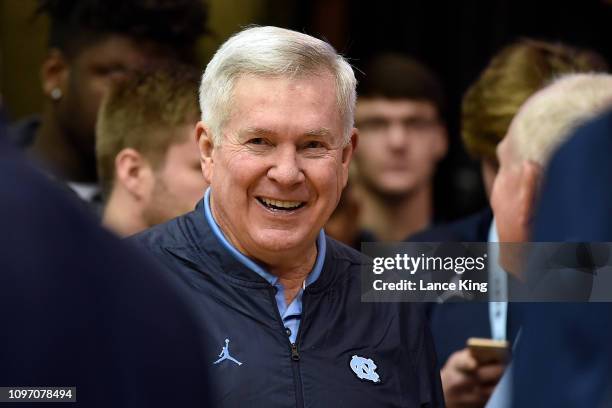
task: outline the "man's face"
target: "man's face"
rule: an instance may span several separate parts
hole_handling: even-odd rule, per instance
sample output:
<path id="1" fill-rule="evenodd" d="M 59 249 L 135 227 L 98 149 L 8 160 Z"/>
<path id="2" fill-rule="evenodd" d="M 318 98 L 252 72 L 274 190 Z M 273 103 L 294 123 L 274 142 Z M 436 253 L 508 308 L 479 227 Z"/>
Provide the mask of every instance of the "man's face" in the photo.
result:
<path id="1" fill-rule="evenodd" d="M 512 127 L 497 148 L 497 155 L 499 163 L 499 169 L 493 185 L 491 196 L 491 204 L 495 217 L 500 242 L 523 242 L 528 240 L 529 222 L 529 216 L 531 209 L 531 203 L 526 201 L 526 183 L 523 164 L 516 150 Z"/>
<path id="2" fill-rule="evenodd" d="M 499 170 L 494 182 L 490 201 L 494 213 L 499 242 L 504 243 L 514 243 L 500 246 L 499 259 L 500 266 L 507 272 L 513 274 L 516 278 L 522 279 L 528 257 L 526 247 L 519 244 L 530 241 L 531 220 L 541 172 L 540 165 L 528 160 L 522 160 L 517 151 L 516 131 L 511 124 L 508 134 L 497 147 L 497 153 L 499 164 Z"/>
<path id="3" fill-rule="evenodd" d="M 98 109 L 103 98 L 115 81 L 124 80 L 137 71 L 148 68 L 161 61 L 160 54 L 151 43 L 139 43 L 128 37 L 117 35 L 110 35 L 79 52 L 76 56 L 69 60 L 63 88 L 64 94 L 58 105 L 58 120 L 70 142 L 76 145 L 83 155 L 91 155 L 93 160 L 95 143 L 94 130 Z"/>
<path id="4" fill-rule="evenodd" d="M 407 195 L 430 182 L 434 174 L 436 164 L 446 153 L 447 145 L 445 129 L 439 121 L 437 110 L 433 104 L 423 101 L 401 100 L 393 100 L 381 98 L 367 98 L 363 97 L 358 100 L 356 112 L 356 123 L 360 133 L 360 147 L 356 152 L 355 161 L 360 181 L 367 187 L 381 194 L 395 196 Z"/>
<path id="5" fill-rule="evenodd" d="M 318 75 L 292 79 L 271 77 L 241 76 L 235 83 L 232 100 L 232 110 L 223 130 L 222 142 L 213 148 L 210 154 L 206 154 L 207 135 L 200 137 L 204 173 L 210 181 L 212 190 L 211 207 L 216 220 L 230 241 L 242 252 L 265 263 L 284 262 L 279 255 L 294 256 L 312 250 L 318 233 L 334 210 L 348 177 L 348 168 L 356 137 L 354 133 L 349 145 L 344 144 L 342 119 L 337 106 L 334 80 L 329 73 L 323 72 Z"/>
<path id="6" fill-rule="evenodd" d="M 164 222 L 193 210 L 198 201 L 202 198 L 208 185 L 202 174 L 199 157 L 199 151 L 197 145 L 193 139 L 193 125 L 189 124 L 177 129 L 177 139 L 183 141 L 170 146 L 165 156 L 165 160 L 162 166 L 154 172 L 155 180 L 150 198 L 143 212 L 146 225 L 151 226 Z"/>

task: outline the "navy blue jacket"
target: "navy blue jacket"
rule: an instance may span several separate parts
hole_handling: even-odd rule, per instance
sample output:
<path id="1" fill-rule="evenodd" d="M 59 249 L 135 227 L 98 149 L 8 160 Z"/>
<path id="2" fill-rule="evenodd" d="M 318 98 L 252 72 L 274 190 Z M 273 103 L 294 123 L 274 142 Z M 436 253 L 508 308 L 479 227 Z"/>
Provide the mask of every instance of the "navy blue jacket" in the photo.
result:
<path id="1" fill-rule="evenodd" d="M 612 303 L 596 303 L 553 303 L 525 305 L 525 322 L 514 360 L 514 407 L 536 406 L 565 407 L 612 407 Z M 612 242 L 612 162 L 609 157 L 612 150 L 612 111 L 600 118 L 578 130 L 575 136 L 560 148 L 551 161 L 542 188 L 541 197 L 534 220 L 533 241 Z M 597 273 L 609 273 L 603 269 Z"/>
<path id="2" fill-rule="evenodd" d="M 202 342 L 208 337 L 201 331 L 191 307 L 181 295 L 173 276 L 158 268 L 143 255 L 103 230 L 72 194 L 62 190 L 33 168 L 0 136 L 0 370 L 0 386 L 76 386 L 76 403 L 53 402 L 52 407 L 207 407 L 209 399 L 206 372 L 203 368 Z M 2 407 L 40 406 L 36 403 L 0 403 Z"/>
<path id="3" fill-rule="evenodd" d="M 210 377 L 219 396 L 215 407 L 443 407 L 443 400 L 432 341 L 421 307 L 416 304 L 386 303 L 361 303 L 360 298 L 360 254 L 329 238 L 323 270 L 319 278 L 304 290 L 302 319 L 295 347 L 291 346 L 277 308 L 273 286 L 238 261 L 220 244 L 207 224 L 201 201 L 195 211 L 139 234 L 136 239 L 157 257 L 160 262 L 175 272 L 190 288 L 184 295 L 197 303 L 202 320 L 211 336 L 209 344 L 216 345 L 208 350 Z M 376 383 L 358 378 L 349 365 L 353 355 L 371 359 L 376 364 L 380 382 Z M 226 339 L 230 341 L 230 354 L 243 365 L 228 361 L 213 366 Z"/>

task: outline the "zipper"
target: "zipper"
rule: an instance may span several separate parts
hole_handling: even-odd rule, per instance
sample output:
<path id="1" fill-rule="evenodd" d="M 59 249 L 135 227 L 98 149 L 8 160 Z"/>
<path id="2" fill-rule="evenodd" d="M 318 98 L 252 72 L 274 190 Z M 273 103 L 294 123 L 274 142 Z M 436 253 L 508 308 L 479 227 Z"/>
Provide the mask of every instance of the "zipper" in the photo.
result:
<path id="1" fill-rule="evenodd" d="M 304 320 L 304 300 L 305 290 L 302 297 L 302 314 L 300 324 L 296 338 L 296 342 L 292 344 L 286 332 L 286 328 L 279 313 L 275 296 L 275 288 L 271 287 L 269 291 L 274 309 L 283 334 L 287 340 L 291 353 L 293 380 L 294 380 L 296 401 L 296 408 L 303 408 L 304 404 L 302 384 L 301 376 L 299 366 L 300 357 L 298 344 L 299 345 L 302 329 L 302 324 Z"/>
<path id="2" fill-rule="evenodd" d="M 299 352 L 296 343 L 291 343 L 291 359 L 296 362 L 298 362 L 300 359 Z"/>

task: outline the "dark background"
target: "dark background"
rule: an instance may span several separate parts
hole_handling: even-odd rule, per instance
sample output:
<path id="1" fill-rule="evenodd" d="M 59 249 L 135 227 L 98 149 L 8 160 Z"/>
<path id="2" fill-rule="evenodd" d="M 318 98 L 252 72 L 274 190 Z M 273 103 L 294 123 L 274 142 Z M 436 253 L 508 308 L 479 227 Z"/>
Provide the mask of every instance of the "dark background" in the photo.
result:
<path id="1" fill-rule="evenodd" d="M 504 46 L 521 37 L 529 37 L 589 48 L 601 53 L 608 62 L 612 61 L 612 5 L 602 0 L 553 1 L 549 0 L 492 0 L 486 1 L 468 0 L 446 1 L 417 0 L 405 1 L 380 0 L 364 2 L 341 0 L 322 1 L 297 1 L 298 11 L 290 27 L 326 37 L 357 66 L 370 56 L 382 51 L 402 51 L 417 57 L 437 73 L 447 91 L 448 105 L 447 119 L 451 145 L 448 157 L 441 165 L 436 182 L 436 215 L 439 220 L 453 219 L 477 210 L 486 204 L 478 167 L 466 154 L 461 145 L 459 126 L 461 98 L 468 86 L 475 80 L 492 56 Z"/>
<path id="2" fill-rule="evenodd" d="M 203 68 L 214 51 L 232 33 L 249 24 L 270 24 L 295 29 L 327 39 L 358 68 L 370 55 L 385 51 L 398 51 L 408 53 L 420 59 L 439 76 L 447 92 L 448 110 L 445 116 L 449 127 L 450 151 L 440 167 L 436 182 L 436 217 L 439 221 L 453 219 L 477 210 L 486 204 L 478 167 L 466 154 L 461 145 L 459 126 L 460 101 L 465 90 L 473 82 L 492 56 L 505 45 L 521 37 L 530 37 L 590 48 L 601 53 L 608 62 L 612 61 L 612 0 L 578 0 L 564 1 L 542 0 L 466 0 L 444 1 L 420 0 L 398 1 L 386 0 L 366 1 L 332 0 L 209 0 L 209 25 L 213 34 L 202 41 L 200 54 Z M 0 0 L 0 87 L 10 119 L 17 119 L 40 109 L 42 99 L 37 71 L 45 51 L 46 22 L 42 19 L 31 20 L 34 0 Z"/>

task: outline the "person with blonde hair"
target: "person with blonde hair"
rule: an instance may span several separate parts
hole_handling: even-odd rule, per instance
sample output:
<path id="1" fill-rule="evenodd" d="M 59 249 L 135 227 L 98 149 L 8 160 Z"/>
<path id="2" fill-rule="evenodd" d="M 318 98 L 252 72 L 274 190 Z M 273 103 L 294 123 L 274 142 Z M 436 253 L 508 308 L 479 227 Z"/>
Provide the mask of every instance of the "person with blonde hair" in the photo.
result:
<path id="1" fill-rule="evenodd" d="M 485 187 L 488 197 L 497 168 L 496 147 L 506 134 L 513 118 L 521 106 L 528 98 L 555 78 L 568 73 L 606 71 L 607 66 L 603 58 L 590 50 L 576 48 L 562 44 L 527 39 L 523 39 L 506 47 L 496 54 L 477 80 L 465 93 L 461 107 L 461 134 L 464 145 L 469 154 L 476 159 L 480 160 Z"/>
<path id="2" fill-rule="evenodd" d="M 198 83 L 198 74 L 189 68 L 175 66 L 140 75 L 117 85 L 103 102 L 98 118 L 96 140 L 96 152 L 98 171 L 105 201 L 103 224 L 121 236 L 128 236 L 191 211 L 202 197 L 207 184 L 200 170 L 198 149 L 194 137 L 193 128 L 199 117 L 196 91 Z"/>

